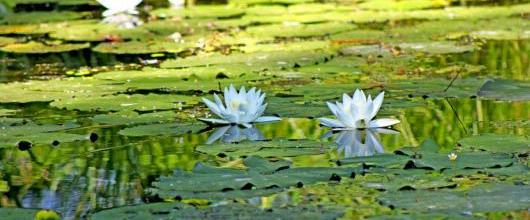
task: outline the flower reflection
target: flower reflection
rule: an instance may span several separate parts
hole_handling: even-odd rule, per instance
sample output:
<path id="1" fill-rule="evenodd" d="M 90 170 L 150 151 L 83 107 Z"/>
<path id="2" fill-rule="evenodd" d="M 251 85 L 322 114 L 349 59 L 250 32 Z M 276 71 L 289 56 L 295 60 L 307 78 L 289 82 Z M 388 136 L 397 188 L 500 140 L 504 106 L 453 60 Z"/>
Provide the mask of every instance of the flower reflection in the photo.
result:
<path id="1" fill-rule="evenodd" d="M 372 156 L 376 154 L 385 152 L 383 146 L 380 141 L 380 134 L 400 134 L 397 131 L 388 129 L 366 129 L 362 130 L 356 129 L 351 130 L 344 130 L 337 133 L 329 132 L 323 136 L 325 138 L 330 137 L 335 134 L 335 143 L 338 145 L 337 148 L 339 155 L 344 155 L 345 158 L 355 157 Z"/>
<path id="2" fill-rule="evenodd" d="M 245 140 L 258 141 L 265 140 L 264 136 L 260 130 L 255 127 L 247 128 L 242 128 L 236 125 L 225 126 L 216 128 L 209 137 L 205 144 L 211 144 L 218 140 L 222 143 L 229 143 L 240 142 Z"/>

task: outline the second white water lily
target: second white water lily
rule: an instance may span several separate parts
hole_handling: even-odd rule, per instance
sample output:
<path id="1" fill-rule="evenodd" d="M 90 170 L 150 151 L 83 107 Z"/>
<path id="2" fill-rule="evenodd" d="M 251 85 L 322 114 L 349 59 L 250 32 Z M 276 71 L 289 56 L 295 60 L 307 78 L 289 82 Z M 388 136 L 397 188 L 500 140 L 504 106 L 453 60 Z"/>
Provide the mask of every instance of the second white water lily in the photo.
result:
<path id="1" fill-rule="evenodd" d="M 370 95 L 366 96 L 362 90 L 356 90 L 351 98 L 348 94 L 343 94 L 343 102 L 327 103 L 330 110 L 335 115 L 337 119 L 321 118 L 320 119 L 322 125 L 330 127 L 334 129 L 340 129 L 344 130 L 349 129 L 386 127 L 399 123 L 400 121 L 396 119 L 386 118 L 378 119 L 374 119 L 382 105 L 384 97 L 384 92 L 382 92 L 373 100 Z"/>
<path id="2" fill-rule="evenodd" d="M 143 0 L 96 0 L 107 9 L 103 14 L 104 19 L 103 22 L 108 23 L 115 24 L 122 28 L 130 29 L 142 24 L 142 22 L 137 15 L 140 13 L 135 9 Z"/>
<path id="3" fill-rule="evenodd" d="M 232 84 L 230 87 L 224 89 L 224 104 L 218 95 L 214 94 L 214 102 L 207 99 L 203 98 L 204 102 L 214 114 L 221 118 L 217 119 L 210 118 L 201 120 L 209 123 L 220 124 L 238 124 L 247 127 L 252 127 L 251 123 L 269 122 L 281 120 L 280 118 L 271 116 L 262 116 L 265 110 L 267 105 L 265 102 L 266 95 L 256 88 L 252 88 L 247 92 L 243 86 L 238 92 Z"/>

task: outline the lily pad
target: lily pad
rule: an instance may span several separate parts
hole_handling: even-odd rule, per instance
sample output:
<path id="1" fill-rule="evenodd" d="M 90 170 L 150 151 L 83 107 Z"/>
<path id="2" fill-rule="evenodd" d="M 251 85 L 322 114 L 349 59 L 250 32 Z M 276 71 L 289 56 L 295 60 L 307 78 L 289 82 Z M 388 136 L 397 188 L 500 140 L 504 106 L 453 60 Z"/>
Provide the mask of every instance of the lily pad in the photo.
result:
<path id="1" fill-rule="evenodd" d="M 427 190 L 407 191 L 395 192 L 389 193 L 379 198 L 383 204 L 392 205 L 397 208 L 411 211 L 422 212 L 467 213 L 500 211 L 521 210 L 529 208 L 530 194 L 530 186 L 524 185 L 492 184 L 475 187 L 469 191 L 459 192 L 455 192 L 448 190 L 426 191 Z"/>
<path id="2" fill-rule="evenodd" d="M 12 44 L 17 42 L 18 40 L 15 38 L 4 37 L 0 37 L 0 47 L 6 45 Z"/>
<path id="3" fill-rule="evenodd" d="M 93 215 L 91 219 L 96 220 L 116 219 L 139 220 L 160 218 L 167 219 L 258 219 L 301 219 L 299 220 L 308 219 L 335 219 L 343 215 L 341 212 L 332 208 L 307 206 L 274 208 L 270 209 L 264 209 L 245 204 L 239 204 L 237 203 L 210 207 L 201 209 L 189 205 L 178 203 L 157 203 L 150 204 L 131 206 L 101 211 Z"/>
<path id="4" fill-rule="evenodd" d="M 447 41 L 439 41 L 435 42 L 413 43 L 400 43 L 395 46 L 407 52 L 418 52 L 430 54 L 437 54 L 460 53 L 469 52 L 477 49 L 472 45 L 461 45 L 455 42 Z"/>
<path id="5" fill-rule="evenodd" d="M 122 29 L 114 25 L 101 23 L 98 21 L 90 20 L 80 22 L 69 22 L 64 24 L 62 28 L 55 29 L 51 34 L 50 32 L 50 37 L 69 41 L 98 41 L 113 40 L 117 41 L 124 40 L 132 40 L 147 39 L 154 36 L 154 34 L 145 29 L 140 28 L 130 29 Z"/>
<path id="6" fill-rule="evenodd" d="M 151 12 L 154 15 L 160 17 L 178 17 L 199 18 L 223 18 L 234 17 L 243 15 L 245 11 L 241 8 L 233 7 L 222 5 L 200 5 L 192 7 L 183 9 L 174 9 L 170 8 L 158 9 Z"/>
<path id="7" fill-rule="evenodd" d="M 527 91 L 530 91 L 530 82 L 522 81 L 500 80 L 489 80 L 482 86 L 478 92 L 478 95 L 487 99 L 491 99 L 511 101 L 526 101 L 530 100 L 530 93 Z"/>
<path id="8" fill-rule="evenodd" d="M 319 167 L 303 168 L 290 168 L 289 163 L 282 160 L 275 162 L 270 162 L 259 157 L 248 157 L 243 161 L 248 170 L 240 170 L 228 168 L 216 168 L 207 166 L 201 163 L 197 164 L 191 173 L 180 170 L 175 170 L 171 176 L 162 176 L 159 181 L 154 183 L 151 192 L 158 195 L 163 198 L 200 198 L 212 200 L 224 200 L 232 198 L 246 198 L 273 193 L 288 187 L 325 181 L 332 179 L 339 180 L 340 176 L 349 177 L 356 171 L 352 168 L 323 168 Z"/>
<path id="9" fill-rule="evenodd" d="M 126 128 L 117 132 L 121 135 L 134 137 L 145 136 L 173 135 L 180 135 L 188 133 L 194 133 L 203 129 L 207 126 L 201 123 L 194 124 L 180 123 L 167 123 L 165 124 L 159 124 L 141 125 L 129 128 Z"/>
<path id="10" fill-rule="evenodd" d="M 6 46 L 0 48 L 0 51 L 11 53 L 37 54 L 56 53 L 66 52 L 70 51 L 81 50 L 89 47 L 90 45 L 87 43 L 72 44 L 68 43 L 64 44 L 45 44 L 38 42 L 31 41 L 33 42 L 21 43 L 10 44 Z"/>
<path id="11" fill-rule="evenodd" d="M 2 219 L 9 220 L 13 220 L 30 219 L 34 219 L 38 211 L 39 210 L 32 209 L 12 208 L 0 208 L 0 214 L 2 217 Z"/>
<path id="12" fill-rule="evenodd" d="M 56 22 L 74 20 L 85 18 L 91 13 L 81 12 L 75 12 L 66 11 L 62 12 L 39 12 L 19 13 L 15 13 L 0 19 L 0 24 L 20 24 L 37 23 Z"/>
<path id="13" fill-rule="evenodd" d="M 93 51 L 101 53 L 122 54 L 141 54 L 164 53 L 178 53 L 194 47 L 195 47 L 195 44 L 189 44 L 172 42 L 154 41 L 149 42 L 131 41 L 126 42 L 110 43 L 101 43 L 93 48 Z"/>
<path id="14" fill-rule="evenodd" d="M 198 97 L 179 95 L 159 95 L 155 94 L 143 95 L 138 94 L 130 95 L 122 94 L 118 95 L 100 96 L 90 97 L 74 98 L 62 100 L 57 100 L 49 104 L 54 107 L 68 109 L 74 109 L 84 111 L 114 111 L 135 110 L 143 112 L 161 110 L 177 109 L 187 105 L 193 105 L 198 103 L 199 99 Z"/>
<path id="15" fill-rule="evenodd" d="M 116 125 L 146 124 L 149 123 L 157 123 L 170 121 L 174 121 L 177 117 L 177 113 L 173 111 L 166 111 L 140 114 L 134 111 L 120 111 L 118 112 L 105 114 L 95 115 L 92 119 L 93 122 L 101 124 Z"/>
<path id="16" fill-rule="evenodd" d="M 462 148 L 466 149 L 481 150 L 498 153 L 525 153 L 530 152 L 530 140 L 528 137 L 524 137 L 512 135 L 488 134 L 483 134 L 476 136 L 468 137 L 458 141 Z"/>
<path id="17" fill-rule="evenodd" d="M 291 25 L 287 24 L 280 24 L 264 25 L 252 27 L 247 28 L 247 32 L 252 35 L 257 36 L 263 36 L 286 37 L 300 37 L 321 36 L 338 33 L 350 30 L 356 28 L 356 26 L 352 24 L 344 23 L 319 23 L 317 24 L 295 24 Z"/>
<path id="18" fill-rule="evenodd" d="M 71 123 L 63 124 L 45 124 L 41 125 L 30 121 L 14 122 L 10 120 L 0 120 L 0 130 L 2 131 L 0 134 L 0 139 L 1 147 L 16 146 L 19 142 L 24 141 L 34 144 L 51 144 L 54 142 L 59 143 L 70 142 L 80 140 L 87 140 L 87 135 L 82 135 L 70 133 L 65 133 L 66 130 L 79 127 L 79 125 Z"/>
<path id="19" fill-rule="evenodd" d="M 257 156 L 264 157 L 290 157 L 302 155 L 315 155 L 323 153 L 330 149 L 329 144 L 310 140 L 275 140 L 269 141 L 257 141 L 228 144 L 223 144 L 201 145 L 196 148 L 197 151 L 212 155 L 226 155 L 232 157 Z"/>
<path id="20" fill-rule="evenodd" d="M 204 66 L 224 64 L 230 64 L 239 63 L 247 65 L 249 69 L 257 71 L 265 69 L 271 69 L 292 68 L 295 66 L 301 66 L 313 64 L 316 62 L 322 62 L 329 54 L 309 51 L 295 51 L 291 52 L 277 51 L 272 52 L 260 52 L 247 54 L 239 53 L 235 53 L 228 55 L 220 55 L 218 54 L 206 56 L 195 56 L 182 59 L 170 60 L 165 61 L 161 65 L 162 68 L 177 68 L 199 66 Z"/>

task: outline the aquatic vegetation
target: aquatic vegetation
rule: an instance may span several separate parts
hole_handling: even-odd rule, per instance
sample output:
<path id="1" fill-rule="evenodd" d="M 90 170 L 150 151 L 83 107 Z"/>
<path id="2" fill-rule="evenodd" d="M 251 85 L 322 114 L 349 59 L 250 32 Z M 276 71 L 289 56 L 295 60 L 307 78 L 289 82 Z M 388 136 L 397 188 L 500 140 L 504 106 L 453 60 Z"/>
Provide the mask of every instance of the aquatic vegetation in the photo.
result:
<path id="1" fill-rule="evenodd" d="M 395 119 L 389 119 L 385 118 L 381 119 L 374 119 L 383 103 L 384 96 L 384 92 L 381 92 L 377 97 L 372 100 L 371 95 L 366 96 L 362 90 L 356 90 L 351 98 L 348 94 L 343 94 L 343 102 L 334 104 L 329 102 L 327 104 L 332 113 L 337 117 L 337 119 L 321 118 L 319 119 L 323 125 L 336 129 L 352 129 L 377 128 L 388 127 L 399 123 L 399 120 Z"/>
<path id="2" fill-rule="evenodd" d="M 203 97 L 203 101 L 214 114 L 221 118 L 220 119 L 208 118 L 202 118 L 201 120 L 209 123 L 218 124 L 235 124 L 242 125 L 248 128 L 252 127 L 251 123 L 263 123 L 281 120 L 279 117 L 269 116 L 262 116 L 267 106 L 265 99 L 266 95 L 254 87 L 247 92 L 244 86 L 238 92 L 232 84 L 231 86 L 224 89 L 224 104 L 216 93 L 214 96 L 215 103 Z"/>
<path id="3" fill-rule="evenodd" d="M 194 1 L 185 5 L 179 0 L 111 1 L 109 8 L 92 0 L 0 0 L 0 213 L 3 219 L 33 219 L 53 213 L 64 219 L 149 219 L 153 218 L 186 219 L 252 218 L 263 219 L 455 219 L 463 218 L 528 219 L 530 105 L 529 98 L 530 43 L 528 39 L 530 5 L 521 1 L 372 0 L 354 1 L 264 0 Z M 264 117 L 276 123 L 259 123 Z"/>

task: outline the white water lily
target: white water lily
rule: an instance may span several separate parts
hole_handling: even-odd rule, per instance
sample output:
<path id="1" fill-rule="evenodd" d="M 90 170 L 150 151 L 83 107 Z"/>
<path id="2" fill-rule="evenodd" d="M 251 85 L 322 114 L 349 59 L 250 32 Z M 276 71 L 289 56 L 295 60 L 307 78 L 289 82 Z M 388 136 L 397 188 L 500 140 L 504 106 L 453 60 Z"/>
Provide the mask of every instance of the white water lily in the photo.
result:
<path id="1" fill-rule="evenodd" d="M 185 4 L 185 0 L 168 0 L 170 4 L 171 8 L 176 9 L 180 9 L 184 8 Z"/>
<path id="2" fill-rule="evenodd" d="M 103 14 L 104 19 L 103 22 L 108 23 L 115 24 L 122 28 L 133 28 L 142 24 L 142 21 L 136 15 L 140 13 L 135 9 L 143 0 L 96 0 L 107 9 Z"/>
<path id="3" fill-rule="evenodd" d="M 362 90 L 356 90 L 351 98 L 348 94 L 343 94 L 343 103 L 337 102 L 335 104 L 328 102 L 327 105 L 332 112 L 338 119 L 320 118 L 320 120 L 322 125 L 335 129 L 348 130 L 346 129 L 371 128 L 387 127 L 399 123 L 400 121 L 396 119 L 385 118 L 381 119 L 374 119 L 382 105 L 384 97 L 384 92 L 381 92 L 376 98 L 372 100 L 371 96 L 366 97 Z"/>
<path id="4" fill-rule="evenodd" d="M 262 116 L 265 110 L 267 105 L 264 101 L 266 95 L 256 88 L 252 88 L 247 92 L 243 86 L 239 91 L 237 91 L 232 84 L 230 87 L 224 89 L 224 104 L 217 94 L 213 94 L 215 103 L 203 97 L 204 102 L 214 114 L 221 118 L 219 119 L 199 119 L 208 123 L 219 124 L 238 124 L 247 127 L 252 127 L 251 123 L 269 122 L 281 120 L 280 118 L 271 116 Z"/>

